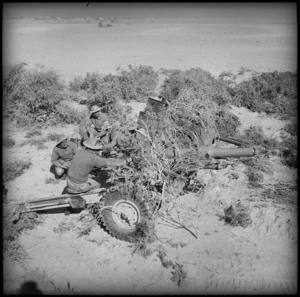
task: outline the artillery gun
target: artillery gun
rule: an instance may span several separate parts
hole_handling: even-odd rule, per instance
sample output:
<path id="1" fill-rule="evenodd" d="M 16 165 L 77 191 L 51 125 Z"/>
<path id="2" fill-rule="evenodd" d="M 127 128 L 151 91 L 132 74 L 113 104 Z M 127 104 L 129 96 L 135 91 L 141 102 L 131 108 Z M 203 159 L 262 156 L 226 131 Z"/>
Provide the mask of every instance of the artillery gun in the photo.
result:
<path id="1" fill-rule="evenodd" d="M 19 205 L 19 209 L 20 213 L 33 212 L 47 212 L 55 210 L 66 210 L 79 212 L 89 205 L 95 206 L 97 217 L 108 233 L 121 240 L 128 241 L 135 241 L 140 237 L 139 227 L 145 222 L 152 218 L 159 208 L 161 204 L 161 199 L 157 196 L 162 196 L 163 188 L 163 184 L 149 184 L 149 192 L 153 194 L 156 198 L 151 203 L 141 194 L 124 187 L 123 188 L 112 186 L 91 191 L 83 194 L 63 195 L 55 197 L 49 197 L 27 202 Z M 197 153 L 197 158 L 203 161 L 203 167 L 191 168 L 186 172 L 186 176 L 192 171 L 203 169 L 210 169 L 214 170 L 223 169 L 219 162 L 220 159 L 247 157 L 253 157 L 258 154 L 257 148 L 253 147 L 247 147 L 244 142 L 234 138 L 218 137 L 208 137 L 203 139 L 203 134 L 197 137 L 198 127 L 195 123 L 192 128 L 191 137 L 195 137 L 198 141 L 192 150 Z M 137 134 L 143 130 L 144 144 L 151 146 L 151 138 L 145 135 L 144 127 L 143 123 L 147 116 L 147 112 L 141 112 L 139 118 L 138 123 Z M 156 98 L 150 97 L 147 104 L 154 104 L 156 112 L 160 112 L 160 107 L 166 106 L 166 102 L 160 98 Z M 122 183 L 126 178 L 128 182 L 129 172 L 133 171 L 133 165 L 132 161 L 124 168 L 123 177 L 119 178 Z M 238 146 L 234 148 L 223 148 L 218 146 L 219 141 Z M 171 160 L 176 160 L 178 153 L 172 147 L 168 156 Z M 142 173 L 135 169 L 137 179 L 130 181 L 134 184 L 139 182 Z M 191 152 L 190 148 L 180 150 L 179 154 L 182 156 L 187 155 Z M 171 167 L 171 172 L 164 173 L 172 180 L 172 174 L 176 175 L 176 169 Z M 128 152 L 127 156 L 135 157 Z M 202 139 L 202 143 L 199 139 Z"/>

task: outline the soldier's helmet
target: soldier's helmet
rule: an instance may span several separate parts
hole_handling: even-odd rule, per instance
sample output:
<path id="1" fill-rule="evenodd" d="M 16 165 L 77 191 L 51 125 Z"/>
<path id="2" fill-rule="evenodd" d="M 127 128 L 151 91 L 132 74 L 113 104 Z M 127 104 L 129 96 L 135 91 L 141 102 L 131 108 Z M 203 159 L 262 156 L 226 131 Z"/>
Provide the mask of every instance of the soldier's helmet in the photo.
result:
<path id="1" fill-rule="evenodd" d="M 91 107 L 90 116 L 95 113 L 101 110 L 101 108 L 99 106 L 95 105 L 94 105 Z"/>
<path id="2" fill-rule="evenodd" d="M 63 135 L 61 135 L 58 139 L 56 145 L 56 146 L 63 142 L 63 141 L 67 139 L 67 136 Z"/>
<path id="3" fill-rule="evenodd" d="M 83 145 L 90 149 L 96 150 L 100 150 L 104 147 L 103 146 L 98 138 L 94 137 L 91 137 L 87 139 L 87 140 L 83 142 Z"/>

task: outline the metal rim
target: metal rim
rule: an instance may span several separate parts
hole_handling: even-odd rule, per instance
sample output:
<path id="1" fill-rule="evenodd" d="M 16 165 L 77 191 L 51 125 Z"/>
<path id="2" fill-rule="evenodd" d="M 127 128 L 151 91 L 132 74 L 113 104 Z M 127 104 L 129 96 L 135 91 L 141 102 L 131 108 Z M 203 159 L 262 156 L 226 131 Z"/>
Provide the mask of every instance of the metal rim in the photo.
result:
<path id="1" fill-rule="evenodd" d="M 140 211 L 136 204 L 132 202 L 129 200 L 119 200 L 113 205 L 112 210 L 112 217 L 116 224 L 121 228 L 130 230 L 134 229 L 136 225 L 140 220 L 141 216 Z"/>

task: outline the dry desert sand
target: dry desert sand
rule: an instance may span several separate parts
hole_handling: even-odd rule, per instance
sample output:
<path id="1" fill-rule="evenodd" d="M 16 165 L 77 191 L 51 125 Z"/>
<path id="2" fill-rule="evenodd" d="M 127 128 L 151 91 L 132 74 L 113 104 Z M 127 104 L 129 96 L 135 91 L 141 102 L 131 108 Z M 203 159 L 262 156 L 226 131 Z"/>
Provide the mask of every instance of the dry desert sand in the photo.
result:
<path id="1" fill-rule="evenodd" d="M 81 232 L 92 219 L 86 210 L 67 216 L 62 213 L 39 215 L 41 223 L 31 230 L 24 231 L 19 239 L 22 256 L 4 252 L 4 293 L 9 294 L 18 293 L 23 282 L 33 280 L 44 294 L 203 294 L 207 293 L 214 294 L 276 294 L 295 293 L 297 289 L 297 205 L 287 205 L 260 199 L 260 190 L 249 188 L 242 163 L 219 171 L 204 171 L 202 178 L 208 182 L 205 191 L 199 195 L 189 194 L 176 197 L 175 202 L 180 211 L 178 218 L 197 234 L 198 239 L 183 228 L 177 229 L 169 226 L 162 220 L 158 220 L 156 227 L 157 240 L 149 246 L 149 252 L 146 256 L 134 251 L 134 245 L 113 238 L 96 224 L 87 235 Z M 87 72 L 113 73 L 118 66 L 137 65 L 152 65 L 157 71 L 162 68 L 183 70 L 200 67 L 216 76 L 225 71 L 237 72 L 243 67 L 255 72 L 270 71 L 296 71 L 296 26 L 255 24 L 249 25 L 200 24 L 195 22 L 174 21 L 169 23 L 153 19 L 140 21 L 121 21 L 108 28 L 99 28 L 94 24 L 56 24 L 25 20 L 7 23 L 4 28 L 4 62 L 24 61 L 32 68 L 36 63 L 55 69 L 64 79 L 69 80 L 76 75 L 83 75 Z M 15 147 L 3 151 L 4 161 L 15 158 L 31 158 L 33 165 L 23 175 L 7 183 L 8 193 L 7 200 L 9 204 L 60 194 L 65 186 L 65 181 L 54 184 L 44 182 L 53 175 L 49 172 L 51 151 L 56 142 L 45 142 L 46 149 L 39 150 L 29 145 L 21 146 L 27 132 L 17 129 L 12 125 L 4 124 L 4 133 L 16 141 Z M 252 208 L 253 224 L 247 228 L 225 225 L 218 216 L 225 208 L 239 199 Z M 281 130 L 286 122 L 262 114 L 252 113 L 242 108 L 232 107 L 232 111 L 242 119 L 244 128 L 258 122 L 269 136 Z M 264 175 L 266 184 L 285 183 L 295 185 L 298 171 L 283 166 L 275 157 L 272 161 L 271 173 Z M 68 125 L 64 127 L 54 127 L 43 130 L 43 136 L 50 132 L 63 132 L 76 135 L 77 130 Z M 166 258 L 179 265 L 175 267 L 163 267 L 158 255 L 158 251 L 163 251 Z M 138 112 L 141 104 L 133 104 Z"/>
<path id="2" fill-rule="evenodd" d="M 160 19 L 148 19 L 138 21 L 131 20 L 115 22 L 112 27 L 98 28 L 97 23 L 87 24 L 69 24 L 45 23 L 33 20 L 15 22 L 7 21 L 3 28 L 3 46 L 4 64 L 19 61 L 23 61 L 32 67 L 38 64 L 54 69 L 67 80 L 71 79 L 78 74 L 84 76 L 88 72 L 98 72 L 102 74 L 114 73 L 118 67 L 125 68 L 129 65 L 149 65 L 159 72 L 160 68 L 185 70 L 200 67 L 216 76 L 225 71 L 237 71 L 242 67 L 259 72 L 276 70 L 281 71 L 295 71 L 297 67 L 297 25 L 287 24 L 214 24 L 194 22 L 189 20 L 173 20 L 168 22 Z"/>

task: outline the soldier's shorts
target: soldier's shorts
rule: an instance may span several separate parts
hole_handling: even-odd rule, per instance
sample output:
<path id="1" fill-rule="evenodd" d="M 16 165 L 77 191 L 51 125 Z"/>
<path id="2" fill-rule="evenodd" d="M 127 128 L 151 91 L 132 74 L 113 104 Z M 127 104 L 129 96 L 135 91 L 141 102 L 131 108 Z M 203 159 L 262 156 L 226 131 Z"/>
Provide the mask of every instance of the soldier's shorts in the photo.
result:
<path id="1" fill-rule="evenodd" d="M 92 179 L 88 178 L 87 182 L 83 183 L 78 183 L 71 181 L 68 177 L 67 179 L 67 192 L 72 194 L 79 193 L 84 193 L 89 191 L 92 189 L 100 188 L 100 183 Z"/>

